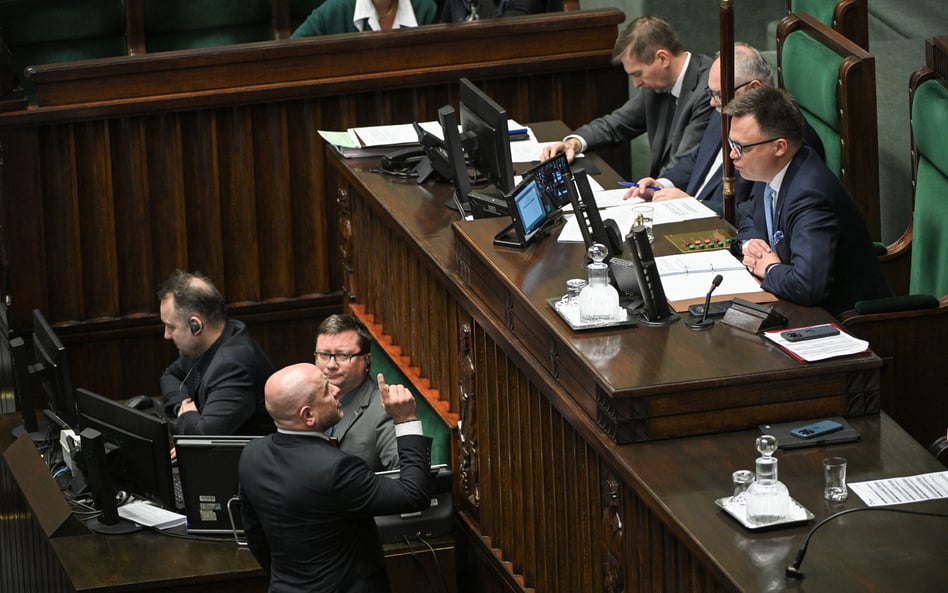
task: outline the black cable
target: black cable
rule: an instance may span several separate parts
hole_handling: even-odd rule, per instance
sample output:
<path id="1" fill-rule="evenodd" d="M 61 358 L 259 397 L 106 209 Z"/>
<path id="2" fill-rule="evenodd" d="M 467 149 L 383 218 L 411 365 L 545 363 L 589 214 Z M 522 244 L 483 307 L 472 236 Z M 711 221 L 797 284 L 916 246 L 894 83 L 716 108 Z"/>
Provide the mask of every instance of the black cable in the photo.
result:
<path id="1" fill-rule="evenodd" d="M 234 544 L 234 539 L 230 536 L 220 536 L 216 537 L 212 536 L 201 536 L 183 533 L 178 533 L 167 530 L 163 530 L 152 527 L 148 527 L 149 530 L 155 533 L 169 537 L 180 539 L 199 541 Z M 237 547 L 240 549 L 246 549 L 242 547 Z"/>
<path id="2" fill-rule="evenodd" d="M 420 541 L 427 547 L 431 554 L 437 571 L 441 578 L 445 593 L 449 591 L 447 579 L 438 559 L 437 554 L 432 545 L 423 538 L 420 533 L 416 534 L 416 538 Z"/>
<path id="3" fill-rule="evenodd" d="M 806 536 L 793 562 L 786 568 L 785 573 L 786 578 L 793 580 L 802 580 L 804 576 L 800 568 L 804 559 L 810 539 L 820 527 L 840 516 L 851 513 L 865 511 L 872 511 L 889 512 L 948 518 L 948 513 L 944 513 L 921 511 L 915 511 L 906 509 L 886 507 L 861 507 L 859 508 L 847 509 L 834 514 L 827 517 L 814 526 Z"/>

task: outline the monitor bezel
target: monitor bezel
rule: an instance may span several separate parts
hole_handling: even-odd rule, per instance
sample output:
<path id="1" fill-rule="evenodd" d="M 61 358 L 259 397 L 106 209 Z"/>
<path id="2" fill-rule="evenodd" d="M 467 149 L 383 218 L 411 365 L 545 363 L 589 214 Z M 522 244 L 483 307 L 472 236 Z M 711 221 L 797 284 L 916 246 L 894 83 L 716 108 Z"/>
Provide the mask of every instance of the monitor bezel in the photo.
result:
<path id="1" fill-rule="evenodd" d="M 459 108 L 461 129 L 465 135 L 475 138 L 474 147 L 471 151 L 473 165 L 478 172 L 487 176 L 488 183 L 494 185 L 500 193 L 510 194 L 515 188 L 508 127 L 508 116 L 506 110 L 467 78 L 460 78 Z"/>
<path id="2" fill-rule="evenodd" d="M 37 365 L 31 374 L 40 378 L 48 398 L 48 407 L 52 414 L 66 425 L 73 428 L 77 426 L 78 414 L 66 349 L 63 343 L 40 309 L 33 309 L 33 341 L 34 359 Z"/>

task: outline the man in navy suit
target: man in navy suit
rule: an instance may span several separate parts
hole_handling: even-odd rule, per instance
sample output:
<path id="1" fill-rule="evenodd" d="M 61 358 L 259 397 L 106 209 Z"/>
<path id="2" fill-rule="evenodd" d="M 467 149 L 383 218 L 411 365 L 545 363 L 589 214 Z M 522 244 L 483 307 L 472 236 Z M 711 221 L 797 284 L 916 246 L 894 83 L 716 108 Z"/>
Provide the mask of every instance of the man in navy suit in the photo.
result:
<path id="1" fill-rule="evenodd" d="M 640 91 L 620 108 L 581 127 L 561 141 L 545 145 L 540 158 L 546 160 L 563 151 L 571 163 L 575 155 L 586 150 L 631 140 L 647 132 L 651 153 L 649 174 L 654 176 L 699 144 L 713 110 L 703 94 L 707 81 L 711 58 L 684 51 L 677 35 L 668 22 L 655 17 L 644 16 L 631 21 L 618 38 L 613 51 L 613 63 L 620 63 Z"/>
<path id="2" fill-rule="evenodd" d="M 275 372 L 267 382 L 265 390 L 267 408 L 279 432 L 249 443 L 242 453 L 239 465 L 241 512 L 249 549 L 270 577 L 270 593 L 332 592 L 339 593 L 384 593 L 390 590 L 381 543 L 373 516 L 417 512 L 430 506 L 430 439 L 421 434 L 421 423 L 415 418 L 415 401 L 410 391 L 402 385 L 387 385 L 381 373 L 377 377 L 382 405 L 395 422 L 398 451 L 402 463 L 398 479 L 377 476 L 361 459 L 338 449 L 324 431 L 344 416 L 338 390 L 314 364 L 300 363 Z"/>
<path id="3" fill-rule="evenodd" d="M 763 87 L 738 95 L 723 110 L 732 117 L 729 142 L 735 167 L 744 178 L 755 182 L 749 207 L 744 209 L 736 239 L 742 250 L 743 263 L 761 282 L 762 288 L 783 299 L 808 306 L 820 306 L 837 316 L 859 300 L 890 296 L 864 220 L 846 189 L 814 150 L 803 145 L 803 116 L 793 98 L 785 91 L 771 87 Z"/>
<path id="4" fill-rule="evenodd" d="M 649 201 L 659 201 L 692 196 L 716 212 L 719 216 L 723 216 L 723 172 L 724 152 L 722 148 L 721 117 L 721 59 L 717 57 L 710 68 L 706 96 L 716 111 L 711 116 L 700 145 L 663 172 L 659 178 L 646 177 L 638 181 L 638 186 L 630 189 L 624 198 L 638 197 Z M 764 57 L 752 46 L 737 42 L 734 47 L 734 96 L 762 86 L 773 86 L 772 69 Z M 749 200 L 752 183 L 736 175 L 734 200 L 736 207 Z M 806 123 L 804 133 L 804 143 L 816 149 L 822 158 L 824 154 L 822 143 L 814 129 Z M 650 189 L 655 187 L 663 188 L 658 190 Z"/>

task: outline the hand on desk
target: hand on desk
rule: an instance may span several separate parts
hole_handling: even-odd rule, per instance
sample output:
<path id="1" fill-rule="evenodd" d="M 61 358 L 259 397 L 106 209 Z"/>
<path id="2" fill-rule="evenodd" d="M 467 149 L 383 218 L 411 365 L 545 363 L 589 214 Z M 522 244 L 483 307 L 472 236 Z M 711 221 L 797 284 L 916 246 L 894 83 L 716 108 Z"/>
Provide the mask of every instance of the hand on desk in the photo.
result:
<path id="1" fill-rule="evenodd" d="M 767 267 L 773 263 L 781 263 L 779 256 L 771 250 L 770 245 L 761 239 L 750 239 L 743 245 L 743 258 L 742 262 L 753 275 L 759 278 L 763 279 L 765 275 Z"/>
<path id="2" fill-rule="evenodd" d="M 545 161 L 560 153 L 565 153 L 568 162 L 572 163 L 577 153 L 581 150 L 581 146 L 577 140 L 570 138 L 565 141 L 559 142 L 553 142 L 544 146 L 541 153 L 540 161 Z"/>

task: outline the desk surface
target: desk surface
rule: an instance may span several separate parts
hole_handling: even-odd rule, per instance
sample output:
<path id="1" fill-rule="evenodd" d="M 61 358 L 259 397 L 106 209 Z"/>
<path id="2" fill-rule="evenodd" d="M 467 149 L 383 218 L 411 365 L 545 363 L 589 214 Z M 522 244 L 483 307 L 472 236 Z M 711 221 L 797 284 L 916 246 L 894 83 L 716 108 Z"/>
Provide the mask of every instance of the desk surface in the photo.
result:
<path id="1" fill-rule="evenodd" d="M 788 486 L 791 496 L 816 515 L 807 525 L 757 532 L 747 530 L 713 504 L 713 500 L 730 494 L 730 472 L 739 469 L 754 469 L 756 431 L 752 430 L 639 444 L 618 449 L 615 454 L 646 484 L 660 510 L 695 553 L 706 557 L 722 579 L 730 582 L 735 590 L 758 593 L 765 591 L 829 592 L 834 591 L 936 592 L 948 590 L 948 570 L 944 569 L 948 552 L 948 517 L 941 518 L 869 511 L 842 516 L 821 527 L 812 538 L 801 569 L 806 578 L 798 582 L 785 580 L 784 569 L 793 561 L 807 532 L 823 519 L 840 510 L 867 506 L 851 491 L 847 502 L 832 506 L 822 500 L 822 458 L 839 455 L 848 459 L 848 482 L 856 482 L 946 470 L 891 419 L 884 415 L 849 419 L 861 434 L 860 442 L 777 452 L 780 479 Z M 903 505 L 896 507 L 948 514 L 948 499 Z"/>

